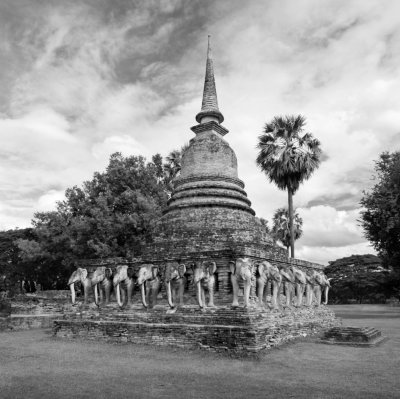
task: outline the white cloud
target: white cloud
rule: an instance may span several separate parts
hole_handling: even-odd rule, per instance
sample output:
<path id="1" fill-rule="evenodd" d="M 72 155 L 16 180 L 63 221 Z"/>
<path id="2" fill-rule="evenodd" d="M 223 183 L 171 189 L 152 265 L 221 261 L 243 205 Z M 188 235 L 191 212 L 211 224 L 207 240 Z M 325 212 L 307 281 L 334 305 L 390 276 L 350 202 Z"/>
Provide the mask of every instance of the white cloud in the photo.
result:
<path id="1" fill-rule="evenodd" d="M 300 259 L 304 259 L 309 261 L 326 265 L 331 261 L 345 257 L 353 255 L 375 254 L 373 247 L 368 243 L 364 242 L 358 244 L 335 247 L 327 247 L 323 246 L 317 247 L 304 246 L 297 248 L 296 253 L 296 257 Z"/>
<path id="2" fill-rule="evenodd" d="M 37 211 L 41 211 L 43 212 L 48 211 L 52 211 L 56 209 L 56 203 L 65 199 L 64 192 L 65 191 L 55 190 L 51 190 L 46 193 L 40 196 L 37 202 Z"/>
<path id="3" fill-rule="evenodd" d="M 13 41 L 4 36 L 0 43 L 12 61 L 0 61 L 0 65 L 10 65 L 2 93 L 10 93 L 8 104 L 0 109 L 6 115 L 0 120 L 1 144 L 0 183 L 0 229 L 28 223 L 35 211 L 51 206 L 66 188 L 89 179 L 95 170 L 103 170 L 111 153 L 152 155 L 157 152 L 164 154 L 188 141 L 193 136 L 189 129 L 200 106 L 207 32 L 211 33 L 220 108 L 225 117 L 225 125 L 230 131 L 226 138 L 238 155 L 239 177 L 244 180 L 249 197 L 258 215 L 270 219 L 274 210 L 287 204 L 287 194 L 277 189 L 255 166 L 257 138 L 265 122 L 280 114 L 301 113 L 307 117 L 309 130 L 319 139 L 328 158 L 294 196 L 304 220 L 304 238 L 299 242 L 298 255 L 305 259 L 326 261 L 363 250 L 370 252 L 356 222 L 362 190 L 370 187 L 373 162 L 382 151 L 400 147 L 400 60 L 398 19 L 400 2 L 386 1 L 384 8 L 379 0 L 322 2 L 318 0 L 301 0 L 294 7 L 290 0 L 263 2 L 225 2 L 185 4 L 180 1 L 146 2 L 141 5 L 94 5 L 90 2 L 64 6 L 45 1 L 39 9 L 19 10 L 18 18 L 9 24 L 15 26 L 17 38 Z"/>

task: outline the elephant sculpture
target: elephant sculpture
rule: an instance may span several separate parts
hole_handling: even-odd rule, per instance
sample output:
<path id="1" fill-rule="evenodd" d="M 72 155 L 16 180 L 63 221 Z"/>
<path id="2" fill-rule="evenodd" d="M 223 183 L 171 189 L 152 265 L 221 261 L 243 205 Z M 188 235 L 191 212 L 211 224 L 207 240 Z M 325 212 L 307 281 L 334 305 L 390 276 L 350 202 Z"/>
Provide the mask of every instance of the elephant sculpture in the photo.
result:
<path id="1" fill-rule="evenodd" d="M 134 274 L 134 268 L 126 265 L 118 265 L 114 273 L 113 280 L 113 284 L 115 288 L 116 293 L 116 297 L 118 305 L 122 308 L 124 305 L 128 306 L 132 306 L 132 299 L 135 281 Z M 122 300 L 121 297 L 121 290 L 122 292 Z"/>
<path id="2" fill-rule="evenodd" d="M 294 294 L 294 287 L 295 279 L 292 270 L 289 268 L 283 268 L 279 270 L 282 278 L 282 282 L 285 289 L 286 302 L 285 305 L 286 307 L 290 307 L 292 303 L 292 301 Z"/>
<path id="3" fill-rule="evenodd" d="M 244 307 L 249 307 L 249 301 L 251 284 L 254 272 L 254 267 L 252 261 L 248 258 L 239 258 L 234 261 L 230 262 L 231 279 L 233 290 L 233 298 L 232 307 L 239 307 L 238 297 L 239 291 L 239 283 L 241 280 L 244 284 Z"/>
<path id="4" fill-rule="evenodd" d="M 141 292 L 141 298 L 143 306 L 147 309 L 149 306 L 152 307 L 156 304 L 157 300 L 157 296 L 159 292 L 161 284 L 160 274 L 159 271 L 159 267 L 153 264 L 145 264 L 140 267 L 138 274 L 137 284 L 139 285 Z"/>
<path id="5" fill-rule="evenodd" d="M 215 307 L 214 302 L 214 293 L 215 281 L 216 263 L 212 261 L 197 261 L 192 264 L 194 276 L 193 275 L 193 280 L 196 287 L 197 294 L 197 298 L 200 309 L 202 310 L 206 309 L 205 290 L 207 290 L 209 296 L 208 307 Z"/>
<path id="6" fill-rule="evenodd" d="M 186 271 L 186 266 L 177 262 L 167 262 L 165 269 L 164 282 L 165 280 L 168 302 L 170 309 L 170 313 L 176 312 L 176 303 L 179 297 L 179 306 L 183 306 L 183 296 L 187 279 L 186 279 L 185 275 Z"/>
<path id="7" fill-rule="evenodd" d="M 297 296 L 296 297 L 295 306 L 299 307 L 302 306 L 304 293 L 307 283 L 306 273 L 303 271 L 293 266 L 291 267 L 294 277 L 294 283 L 296 287 Z"/>
<path id="8" fill-rule="evenodd" d="M 280 273 L 282 276 L 282 280 L 285 284 L 286 306 L 291 307 L 293 296 L 294 298 L 294 306 L 299 307 L 302 305 L 303 301 L 304 292 L 308 281 L 306 275 L 306 273 L 294 266 L 291 266 L 285 269 L 281 269 Z"/>
<path id="9" fill-rule="evenodd" d="M 311 306 L 313 301 L 313 297 L 315 296 L 316 281 L 315 277 L 314 272 L 310 273 L 311 272 L 306 272 L 305 275 L 307 283 L 306 286 L 306 306 Z"/>
<path id="10" fill-rule="evenodd" d="M 272 292 L 271 305 L 273 309 L 278 309 L 278 297 L 281 284 L 282 280 L 282 277 L 277 267 L 272 265 L 268 261 L 263 261 L 257 265 L 257 290 L 259 305 L 263 306 L 264 301 L 266 305 L 266 298 L 267 294 L 266 287 L 268 280 L 271 284 Z"/>
<path id="11" fill-rule="evenodd" d="M 104 267 L 98 267 L 94 272 L 91 278 L 92 287 L 94 291 L 95 299 L 95 303 L 99 306 L 103 301 L 103 290 L 105 294 L 105 305 L 109 304 L 110 298 L 110 293 L 112 285 L 112 271 L 110 268 Z M 100 293 L 100 303 L 99 301 L 99 295 L 98 290 Z"/>
<path id="12" fill-rule="evenodd" d="M 86 269 L 82 268 L 76 268 L 78 269 L 74 271 L 70 277 L 68 283 L 69 288 L 70 286 L 72 304 L 75 304 L 76 298 L 75 289 L 74 285 L 78 282 L 81 282 L 84 289 L 84 304 L 87 304 L 89 292 L 92 286 L 92 282 L 90 278 L 88 276 L 88 272 Z"/>
<path id="13" fill-rule="evenodd" d="M 317 303 L 317 307 L 321 305 L 322 297 L 324 294 L 325 298 L 326 299 L 322 302 L 325 306 L 328 302 L 328 296 L 329 288 L 331 287 L 330 283 L 330 279 L 328 279 L 326 275 L 322 272 L 320 272 L 314 271 L 312 275 L 315 281 L 314 293 L 316 298 Z"/>

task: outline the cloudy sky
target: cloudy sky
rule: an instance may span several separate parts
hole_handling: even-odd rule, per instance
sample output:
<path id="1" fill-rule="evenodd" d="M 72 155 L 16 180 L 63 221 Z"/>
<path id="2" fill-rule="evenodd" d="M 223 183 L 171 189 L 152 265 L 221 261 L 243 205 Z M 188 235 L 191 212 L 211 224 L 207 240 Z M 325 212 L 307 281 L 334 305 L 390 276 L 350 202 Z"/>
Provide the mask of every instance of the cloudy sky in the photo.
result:
<path id="1" fill-rule="evenodd" d="M 304 221 L 304 236 L 297 244 L 297 257 L 324 263 L 351 254 L 373 253 L 358 225 L 361 192 L 371 187 L 373 163 L 381 152 L 400 150 L 400 2 L 396 0 L 248 0 L 192 0 L 78 0 L 1 0 L 0 9 L 0 229 L 28 227 L 35 211 L 54 210 L 56 200 L 62 199 L 65 189 L 91 178 L 94 172 L 104 170 L 111 152 L 120 151 L 125 155 L 142 154 L 148 157 L 158 152 L 164 155 L 188 141 L 194 134 L 188 129 L 196 123 L 194 117 L 200 109 L 205 67 L 207 35 L 211 34 L 219 105 L 230 133 L 226 137 L 238 156 L 240 178 L 245 181 L 248 195 L 258 215 L 270 220 L 275 209 L 286 205 L 287 197 L 265 178 L 255 165 L 257 138 L 266 122 L 281 114 L 304 114 L 307 119 L 307 129 L 321 141 L 326 159 L 312 178 L 301 187 L 295 198 L 295 204 Z"/>

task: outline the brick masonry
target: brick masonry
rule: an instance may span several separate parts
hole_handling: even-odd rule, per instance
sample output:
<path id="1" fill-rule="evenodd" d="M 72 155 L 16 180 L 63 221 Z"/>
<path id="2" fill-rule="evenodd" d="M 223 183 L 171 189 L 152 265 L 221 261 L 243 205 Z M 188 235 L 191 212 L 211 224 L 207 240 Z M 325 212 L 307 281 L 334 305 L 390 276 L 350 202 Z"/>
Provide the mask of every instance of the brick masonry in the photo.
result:
<path id="1" fill-rule="evenodd" d="M 315 334 L 327 328 L 341 324 L 329 309 L 324 306 L 317 308 L 286 309 L 281 311 L 272 311 L 262 310 L 256 307 L 247 309 L 242 308 L 234 309 L 225 306 L 202 312 L 195 306 L 185 306 L 181 308 L 174 314 L 166 314 L 166 306 L 157 306 L 149 312 L 138 307 L 125 311 L 117 311 L 110 309 L 104 309 L 97 311 L 87 311 L 65 314 L 64 318 L 54 321 L 54 336 L 65 338 L 81 338 L 95 340 L 103 340 L 109 342 L 128 342 L 140 344 L 152 344 L 166 346 L 175 346 L 189 348 L 200 348 L 214 350 L 226 350 L 233 353 L 256 352 L 274 347 L 295 339 Z"/>

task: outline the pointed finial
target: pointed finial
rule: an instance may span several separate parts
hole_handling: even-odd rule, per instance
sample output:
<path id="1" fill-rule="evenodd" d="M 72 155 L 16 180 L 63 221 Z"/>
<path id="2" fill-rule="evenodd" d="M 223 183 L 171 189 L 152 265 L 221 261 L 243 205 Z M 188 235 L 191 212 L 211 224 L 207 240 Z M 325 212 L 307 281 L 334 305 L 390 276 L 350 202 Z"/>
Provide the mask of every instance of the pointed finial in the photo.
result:
<path id="1" fill-rule="evenodd" d="M 213 63 L 211 53 L 210 35 L 208 35 L 208 47 L 207 52 L 206 71 L 204 87 L 201 112 L 196 115 L 196 121 L 199 123 L 203 123 L 208 122 L 213 120 L 219 123 L 223 122 L 224 118 L 218 107 L 216 88 L 214 74 Z"/>

